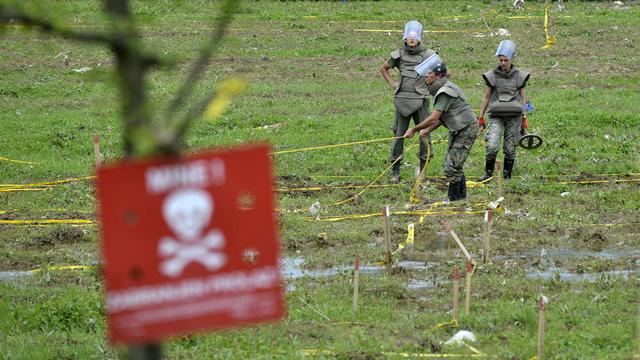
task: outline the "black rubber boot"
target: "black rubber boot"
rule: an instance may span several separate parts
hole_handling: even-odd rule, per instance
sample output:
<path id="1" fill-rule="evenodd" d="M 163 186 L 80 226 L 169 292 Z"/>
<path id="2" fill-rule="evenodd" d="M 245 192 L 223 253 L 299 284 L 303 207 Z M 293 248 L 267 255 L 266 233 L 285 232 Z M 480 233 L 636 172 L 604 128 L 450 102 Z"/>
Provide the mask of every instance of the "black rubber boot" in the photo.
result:
<path id="1" fill-rule="evenodd" d="M 515 159 L 504 159 L 504 163 L 503 178 L 506 179 L 510 179 L 512 175 L 512 171 L 515 163 Z"/>
<path id="2" fill-rule="evenodd" d="M 396 162 L 395 162 L 392 168 L 392 172 L 391 183 L 393 184 L 397 184 L 399 183 L 400 175 L 400 160 Z"/>
<path id="3" fill-rule="evenodd" d="M 460 189 L 461 189 L 460 185 L 460 181 L 456 182 L 450 182 L 449 184 L 448 193 L 448 197 L 449 201 L 456 201 L 461 199 Z"/>
<path id="4" fill-rule="evenodd" d="M 420 163 L 419 168 L 421 173 L 422 173 L 426 164 L 426 160 L 424 160 L 420 159 Z"/>
<path id="5" fill-rule="evenodd" d="M 460 200 L 465 199 L 467 195 L 466 180 L 466 178 L 464 174 L 462 174 L 461 180 L 459 184 L 460 188 L 459 192 L 460 198 Z"/>
<path id="6" fill-rule="evenodd" d="M 489 160 L 487 159 L 485 163 L 485 173 L 480 179 L 479 177 L 479 181 L 484 181 L 492 177 L 494 172 L 495 164 L 496 160 L 495 159 Z"/>

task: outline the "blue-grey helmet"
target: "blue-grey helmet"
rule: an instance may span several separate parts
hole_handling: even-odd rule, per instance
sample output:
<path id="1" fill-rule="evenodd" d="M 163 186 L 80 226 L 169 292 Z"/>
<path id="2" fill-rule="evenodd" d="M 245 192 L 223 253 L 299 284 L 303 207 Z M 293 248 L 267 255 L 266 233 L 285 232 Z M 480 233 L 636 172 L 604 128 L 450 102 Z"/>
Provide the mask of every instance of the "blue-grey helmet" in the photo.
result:
<path id="1" fill-rule="evenodd" d="M 509 40 L 502 40 L 499 45 L 496 52 L 495 56 L 505 56 L 510 59 L 508 60 L 513 60 L 514 57 L 516 53 L 516 45 L 513 41 Z"/>
<path id="2" fill-rule="evenodd" d="M 416 38 L 417 40 L 421 42 L 422 40 L 422 34 L 423 28 L 422 24 L 417 21 L 413 20 L 406 23 L 403 36 L 403 40 L 405 40 L 410 37 Z"/>
<path id="3" fill-rule="evenodd" d="M 435 53 L 418 65 L 416 66 L 415 71 L 421 76 L 425 76 L 429 70 L 430 71 L 435 72 L 439 74 L 446 74 L 446 66 L 441 59 L 437 53 Z"/>

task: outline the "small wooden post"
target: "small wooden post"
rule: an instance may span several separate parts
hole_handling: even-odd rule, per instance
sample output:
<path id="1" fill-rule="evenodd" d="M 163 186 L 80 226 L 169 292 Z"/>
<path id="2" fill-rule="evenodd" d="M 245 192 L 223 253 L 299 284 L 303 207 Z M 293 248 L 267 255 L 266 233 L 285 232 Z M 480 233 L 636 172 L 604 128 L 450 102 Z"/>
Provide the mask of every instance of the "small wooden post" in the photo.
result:
<path id="1" fill-rule="evenodd" d="M 489 209 L 485 211 L 484 222 L 484 240 L 483 259 L 483 263 L 487 263 L 490 259 L 489 253 L 490 251 L 490 240 L 492 220 L 492 211 L 493 210 Z"/>
<path id="2" fill-rule="evenodd" d="M 457 321 L 459 318 L 459 312 L 458 308 L 459 298 L 459 285 L 461 276 L 460 273 L 459 269 L 456 265 L 453 270 L 453 318 Z"/>
<path id="3" fill-rule="evenodd" d="M 547 302 L 547 298 L 543 295 L 540 295 L 539 304 L 538 302 L 539 312 L 539 318 L 538 337 L 537 360 L 543 360 L 544 348 L 545 324 L 545 306 Z"/>
<path id="4" fill-rule="evenodd" d="M 472 261 L 472 258 L 470 254 L 460 240 L 455 232 L 453 231 L 452 226 L 450 222 L 445 220 L 443 224 L 445 231 L 449 232 L 452 237 L 459 247 L 462 250 L 468 261 Z"/>
<path id="5" fill-rule="evenodd" d="M 392 257 L 391 248 L 391 240 L 390 217 L 390 213 L 389 206 L 385 205 L 383 209 L 383 213 L 385 229 L 384 235 L 384 243 L 385 249 L 384 258 L 387 265 L 391 264 Z"/>
<path id="6" fill-rule="evenodd" d="M 95 158 L 95 164 L 96 168 L 100 167 L 102 164 L 102 158 L 100 152 L 100 146 L 99 141 L 100 143 L 100 137 L 98 134 L 94 134 L 93 139 L 94 150 Z"/>
<path id="7" fill-rule="evenodd" d="M 355 256 L 354 267 L 354 282 L 353 297 L 352 312 L 354 316 L 357 312 L 358 303 L 359 289 L 359 256 L 357 255 Z"/>
<path id="8" fill-rule="evenodd" d="M 497 195 L 498 197 L 499 198 L 503 196 L 503 176 L 502 165 L 500 160 L 496 160 L 497 181 L 498 185 Z"/>
<path id="9" fill-rule="evenodd" d="M 470 313 L 470 309 L 471 287 L 471 279 L 473 271 L 473 265 L 471 261 L 467 261 L 466 268 L 466 284 L 465 305 L 464 312 L 465 310 L 465 315 L 469 315 Z"/>

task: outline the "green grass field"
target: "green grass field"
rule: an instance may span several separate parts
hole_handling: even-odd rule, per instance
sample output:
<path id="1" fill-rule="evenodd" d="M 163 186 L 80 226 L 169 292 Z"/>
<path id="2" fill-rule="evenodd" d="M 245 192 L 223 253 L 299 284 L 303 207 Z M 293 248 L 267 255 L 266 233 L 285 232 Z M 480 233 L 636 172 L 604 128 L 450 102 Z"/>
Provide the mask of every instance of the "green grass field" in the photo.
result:
<path id="1" fill-rule="evenodd" d="M 637 1 L 567 2 L 567 12 L 550 11 L 549 32 L 559 40 L 545 51 L 544 1 L 527 1 L 523 11 L 511 10 L 510 1 L 286 2 L 244 2 L 190 102 L 195 104 L 221 81 L 242 75 L 251 85 L 218 120 L 195 119 L 184 143 L 189 152 L 249 142 L 267 142 L 277 151 L 377 140 L 372 142 L 274 155 L 282 256 L 303 261 L 302 270 L 312 275 L 286 279 L 287 316 L 278 323 L 174 339 L 164 345 L 165 356 L 172 359 L 319 358 L 366 359 L 414 357 L 441 354 L 474 355 L 469 348 L 441 345 L 459 330 L 471 330 L 478 338 L 475 349 L 491 358 L 528 359 L 537 354 L 538 296 L 547 295 L 545 356 L 560 359 L 627 359 L 640 355 L 636 332 L 639 315 L 640 257 L 640 146 L 640 6 Z M 0 276 L 0 359 L 126 358 L 125 349 L 107 344 L 100 269 L 54 270 L 57 265 L 97 265 L 100 261 L 95 192 L 90 176 L 94 175 L 93 133 L 101 134 L 101 150 L 108 163 L 123 155 L 119 95 L 113 79 L 113 56 L 99 45 L 72 42 L 9 23 L 0 34 L 0 272 L 43 270 L 28 276 Z M 536 109 L 528 117 L 530 130 L 544 138 L 544 146 L 534 150 L 519 149 L 514 179 L 505 182 L 505 199 L 493 222 L 491 263 L 479 265 L 474 272 L 471 314 L 461 316 L 457 326 L 451 325 L 451 270 L 466 260 L 451 238 L 443 237 L 441 221 L 448 220 L 474 257 L 481 260 L 483 211 L 497 196 L 497 181 L 469 189 L 467 201 L 435 208 L 409 203 L 418 152 L 413 140 L 407 140 L 400 186 L 388 186 L 389 146 L 394 109 L 392 91 L 379 74 L 380 65 L 400 46 L 404 23 L 414 18 L 425 24 L 424 44 L 440 53 L 475 110 L 479 108 L 484 86 L 480 75 L 497 64 L 493 55 L 498 42 L 507 37 L 519 44 L 516 65 L 533 73 L 526 91 Z M 161 115 L 186 77 L 219 12 L 208 0 L 133 2 L 133 8 L 146 48 L 176 62 L 174 67 L 155 70 L 147 80 L 154 112 Z M 393 260 L 421 261 L 419 268 L 376 269 L 361 276 L 359 312 L 351 314 L 352 272 L 349 265 L 358 254 L 369 267 L 382 258 L 384 224 L 382 216 L 358 217 L 381 212 L 383 205 L 391 205 L 393 247 L 407 239 L 407 224 L 415 223 L 415 249 L 395 255 Z M 79 30 L 104 31 L 108 25 L 99 1 L 57 1 L 44 4 L 45 13 Z M 441 167 L 446 144 L 439 142 L 426 173 L 429 183 L 418 192 L 423 199 L 440 200 L 447 194 Z M 477 140 L 465 166 L 467 177 L 473 180 L 484 172 L 484 142 Z M 91 220 L 93 224 L 27 224 L 33 220 Z M 21 187 L 9 184 L 34 184 L 64 179 L 78 179 L 60 184 Z M 445 128 L 432 134 L 435 140 L 447 139 Z M 510 31 L 510 37 L 489 35 L 501 28 Z M 315 276 L 314 271 L 336 269 L 331 276 Z M 300 211 L 317 203 L 319 212 Z M 363 190 L 368 184 L 384 185 Z"/>

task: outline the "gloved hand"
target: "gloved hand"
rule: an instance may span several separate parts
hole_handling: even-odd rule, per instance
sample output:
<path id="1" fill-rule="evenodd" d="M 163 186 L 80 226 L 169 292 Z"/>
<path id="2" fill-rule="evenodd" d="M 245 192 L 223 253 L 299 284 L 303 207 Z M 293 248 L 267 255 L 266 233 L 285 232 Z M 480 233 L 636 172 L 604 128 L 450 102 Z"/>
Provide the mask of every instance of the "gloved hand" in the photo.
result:
<path id="1" fill-rule="evenodd" d="M 484 116 L 483 118 L 482 116 L 477 118 L 479 129 L 480 127 L 480 131 L 483 131 L 486 125 L 485 123 Z"/>
<path id="2" fill-rule="evenodd" d="M 523 114 L 522 119 L 521 131 L 520 131 L 522 136 L 523 136 L 527 133 L 528 125 L 526 115 L 524 115 Z"/>

